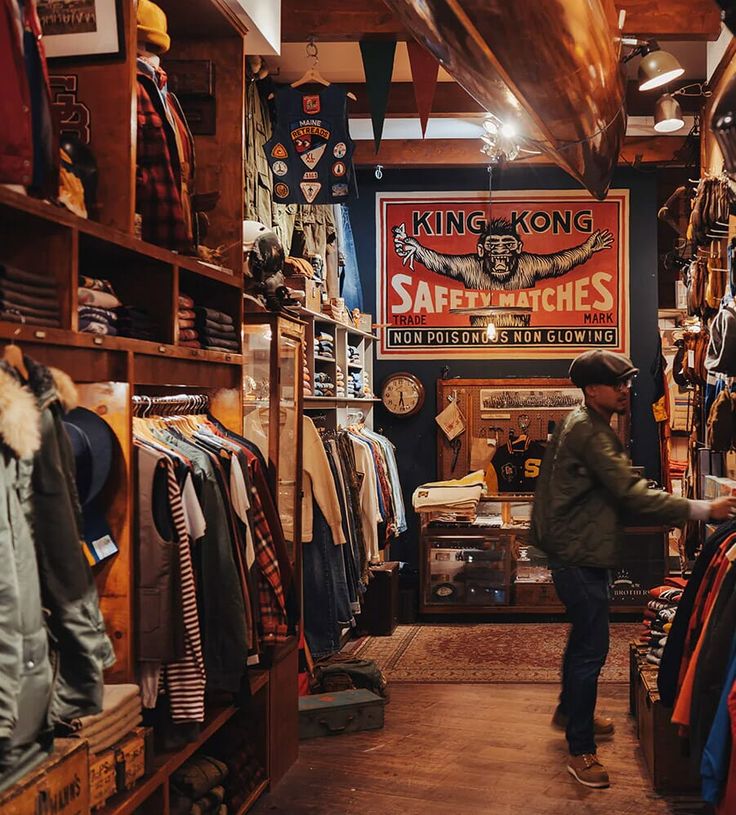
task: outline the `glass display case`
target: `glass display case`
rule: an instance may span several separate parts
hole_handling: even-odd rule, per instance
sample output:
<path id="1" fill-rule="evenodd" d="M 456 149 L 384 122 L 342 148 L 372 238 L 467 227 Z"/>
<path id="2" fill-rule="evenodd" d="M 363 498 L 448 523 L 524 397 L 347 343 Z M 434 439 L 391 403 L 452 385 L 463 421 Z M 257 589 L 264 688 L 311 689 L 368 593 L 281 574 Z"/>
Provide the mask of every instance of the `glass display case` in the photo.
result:
<path id="1" fill-rule="evenodd" d="M 303 321 L 280 314 L 260 313 L 244 315 L 243 340 L 243 435 L 259 448 L 267 462 L 271 483 L 277 497 L 277 503 L 292 564 L 296 565 L 301 534 L 302 411 L 302 359 L 305 328 Z"/>

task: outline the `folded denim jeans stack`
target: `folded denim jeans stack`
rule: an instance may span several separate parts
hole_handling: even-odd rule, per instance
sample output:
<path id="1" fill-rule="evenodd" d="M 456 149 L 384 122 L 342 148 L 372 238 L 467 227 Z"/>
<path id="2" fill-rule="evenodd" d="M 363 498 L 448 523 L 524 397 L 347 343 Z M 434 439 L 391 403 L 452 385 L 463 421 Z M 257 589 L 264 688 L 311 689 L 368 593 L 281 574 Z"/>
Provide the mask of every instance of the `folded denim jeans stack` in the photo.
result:
<path id="1" fill-rule="evenodd" d="M 159 339 L 157 326 L 148 312 L 144 309 L 123 305 L 116 309 L 118 324 L 118 334 L 121 336 L 148 341 L 155 342 Z"/>
<path id="2" fill-rule="evenodd" d="M 98 753 L 109 748 L 123 739 L 141 723 L 141 699 L 139 686 L 132 684 L 104 685 L 102 712 L 97 714 L 81 717 L 65 724 L 69 732 L 63 733 L 73 738 L 87 739 L 90 753 Z"/>
<path id="3" fill-rule="evenodd" d="M 223 785 L 229 774 L 228 766 L 223 762 L 211 756 L 201 754 L 195 756 L 184 764 L 171 776 L 170 801 L 170 810 L 173 815 L 226 815 L 230 810 L 225 802 L 225 789 Z"/>
<path id="4" fill-rule="evenodd" d="M 122 305 L 115 293 L 112 284 L 107 280 L 80 275 L 78 293 L 79 331 L 86 333 L 114 336 L 118 334 L 118 320 L 117 309 Z"/>
<path id="5" fill-rule="evenodd" d="M 314 395 L 318 397 L 336 397 L 335 384 L 331 377 L 326 372 L 316 372 L 315 376 Z"/>
<path id="6" fill-rule="evenodd" d="M 348 373 L 347 384 L 347 396 L 350 398 L 363 398 L 363 374 L 359 371 L 353 371 Z"/>
<path id="7" fill-rule="evenodd" d="M 645 659 L 650 665 L 659 666 L 667 639 L 673 621 L 686 584 L 685 579 L 675 578 L 666 578 L 665 585 L 654 587 L 649 592 L 649 599 L 644 613 L 643 628 L 639 641 L 650 647 Z"/>
<path id="8" fill-rule="evenodd" d="M 59 303 L 56 281 L 51 278 L 24 270 L 5 264 L 0 264 L 0 320 L 51 327 L 61 327 Z"/>
<path id="9" fill-rule="evenodd" d="M 360 366 L 360 353 L 358 347 L 348 345 L 348 363 L 351 365 Z"/>
<path id="10" fill-rule="evenodd" d="M 240 350 L 239 333 L 234 323 L 234 319 L 230 315 L 214 309 L 195 306 L 195 328 L 199 334 L 199 340 L 202 348 L 238 353 Z"/>

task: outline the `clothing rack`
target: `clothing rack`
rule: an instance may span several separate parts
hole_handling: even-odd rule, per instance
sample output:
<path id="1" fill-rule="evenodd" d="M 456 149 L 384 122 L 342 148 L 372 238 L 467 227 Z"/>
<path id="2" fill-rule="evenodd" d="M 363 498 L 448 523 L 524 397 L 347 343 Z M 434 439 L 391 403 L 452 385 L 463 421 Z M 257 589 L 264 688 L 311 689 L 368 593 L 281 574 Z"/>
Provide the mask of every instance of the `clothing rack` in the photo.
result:
<path id="1" fill-rule="evenodd" d="M 209 396 L 202 394 L 178 394 L 169 396 L 154 396 L 136 395 L 132 397 L 133 415 L 140 418 L 151 416 L 195 415 L 206 412 L 209 407 Z"/>

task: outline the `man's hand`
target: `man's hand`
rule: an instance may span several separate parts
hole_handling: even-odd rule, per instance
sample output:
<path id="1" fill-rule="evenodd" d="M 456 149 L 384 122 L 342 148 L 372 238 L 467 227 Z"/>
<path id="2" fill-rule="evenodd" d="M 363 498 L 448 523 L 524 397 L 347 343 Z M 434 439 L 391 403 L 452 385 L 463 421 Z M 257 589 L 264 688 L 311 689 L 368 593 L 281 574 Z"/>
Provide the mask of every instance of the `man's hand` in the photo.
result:
<path id="1" fill-rule="evenodd" d="M 710 518 L 714 521 L 724 521 L 736 515 L 736 496 L 726 496 L 715 499 L 710 502 Z"/>
<path id="2" fill-rule="evenodd" d="M 614 235 L 608 230 L 598 230 L 592 234 L 587 243 L 592 252 L 598 252 L 612 247 L 614 242 Z"/>

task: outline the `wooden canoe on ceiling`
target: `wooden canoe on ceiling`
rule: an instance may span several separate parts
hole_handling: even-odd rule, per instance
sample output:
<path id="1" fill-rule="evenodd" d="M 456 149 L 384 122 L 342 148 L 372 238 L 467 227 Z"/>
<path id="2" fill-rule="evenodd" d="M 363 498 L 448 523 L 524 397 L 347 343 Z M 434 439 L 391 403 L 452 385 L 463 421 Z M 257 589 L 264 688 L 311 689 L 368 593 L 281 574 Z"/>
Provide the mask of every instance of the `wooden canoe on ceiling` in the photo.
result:
<path id="1" fill-rule="evenodd" d="M 419 41 L 428 48 L 458 83 L 487 110 L 505 121 L 514 121 L 527 145 L 541 150 L 598 198 L 606 197 L 626 128 L 624 83 L 618 56 L 616 15 L 612 0 L 421 0 L 385 0 Z"/>

